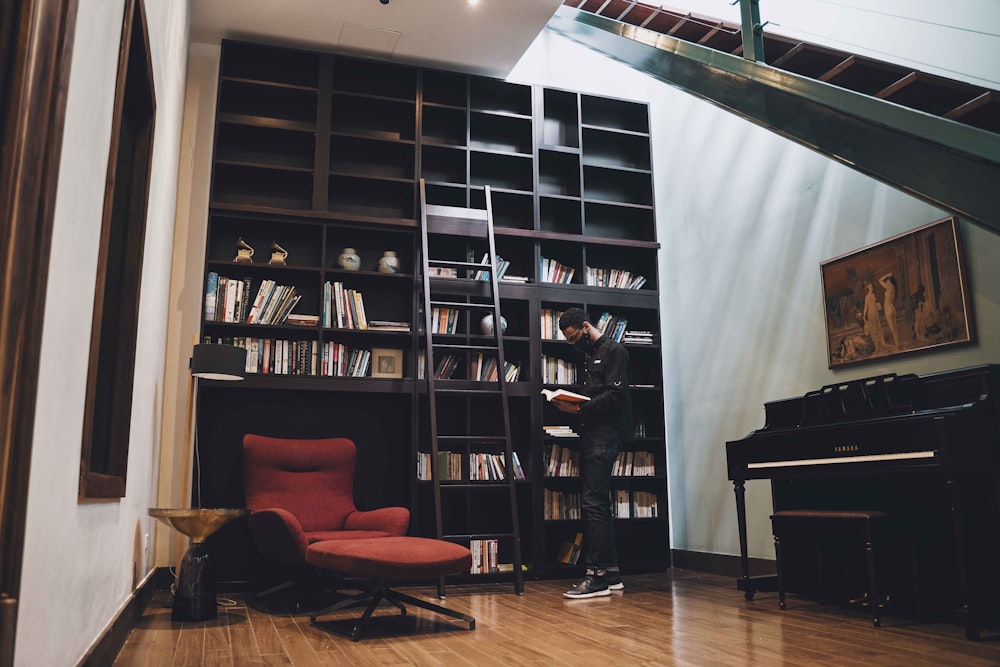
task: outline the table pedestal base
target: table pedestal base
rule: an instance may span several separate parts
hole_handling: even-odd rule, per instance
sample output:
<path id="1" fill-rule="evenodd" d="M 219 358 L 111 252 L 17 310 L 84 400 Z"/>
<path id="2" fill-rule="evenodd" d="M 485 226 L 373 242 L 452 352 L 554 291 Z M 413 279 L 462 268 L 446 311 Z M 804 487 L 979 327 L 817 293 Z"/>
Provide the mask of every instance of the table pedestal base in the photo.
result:
<path id="1" fill-rule="evenodd" d="M 180 564 L 171 616 L 173 621 L 203 621 L 217 618 L 217 607 L 215 585 L 214 567 L 203 544 L 193 542 L 186 551 Z"/>

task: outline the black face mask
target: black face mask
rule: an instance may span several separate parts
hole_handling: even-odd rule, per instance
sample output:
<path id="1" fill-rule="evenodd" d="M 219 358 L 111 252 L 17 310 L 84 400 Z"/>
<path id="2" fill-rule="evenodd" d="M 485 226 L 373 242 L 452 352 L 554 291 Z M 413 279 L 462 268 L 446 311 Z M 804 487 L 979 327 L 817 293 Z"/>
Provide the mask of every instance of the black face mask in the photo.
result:
<path id="1" fill-rule="evenodd" d="M 584 334 L 579 340 L 572 344 L 574 349 L 581 353 L 587 353 L 592 349 L 593 343 L 589 335 Z"/>

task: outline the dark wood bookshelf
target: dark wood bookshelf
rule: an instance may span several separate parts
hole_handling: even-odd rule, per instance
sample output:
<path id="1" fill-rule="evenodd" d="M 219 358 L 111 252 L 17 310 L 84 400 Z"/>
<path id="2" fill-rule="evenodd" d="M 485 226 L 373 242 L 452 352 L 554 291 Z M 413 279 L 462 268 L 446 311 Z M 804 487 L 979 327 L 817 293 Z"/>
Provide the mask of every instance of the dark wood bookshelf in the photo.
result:
<path id="1" fill-rule="evenodd" d="M 253 373 L 242 383 L 203 382 L 200 386 L 198 434 L 202 453 L 202 506 L 242 506 L 241 440 L 248 431 L 286 437 L 351 437 L 359 446 L 360 508 L 402 503 L 412 509 L 411 535 L 434 535 L 431 483 L 415 478 L 416 453 L 428 450 L 426 381 L 418 379 L 420 352 L 425 346 L 419 268 L 419 178 L 425 178 L 429 204 L 484 208 L 486 185 L 491 189 L 497 254 L 510 262 L 509 275 L 527 277 L 527 282 L 500 282 L 501 310 L 509 324 L 504 336 L 504 356 L 521 367 L 518 381 L 509 383 L 512 437 L 527 479 L 516 483 L 522 550 L 527 577 L 564 576 L 581 568 L 558 563 L 559 546 L 583 527 L 582 521 L 544 519 L 544 488 L 579 492 L 579 479 L 545 477 L 546 425 L 563 423 L 541 396 L 543 354 L 574 362 L 577 356 L 565 342 L 541 339 L 541 310 L 583 306 L 595 320 L 604 310 L 628 319 L 630 328 L 653 331 L 653 345 L 627 345 L 633 362 L 633 400 L 646 428 L 646 436 L 626 444 L 626 449 L 654 452 L 655 475 L 614 478 L 612 488 L 654 493 L 659 519 L 616 519 L 621 566 L 627 573 L 669 568 L 657 252 L 648 110 L 644 104 L 463 74 L 227 40 L 222 51 L 203 293 L 210 273 L 249 283 L 254 296 L 264 280 L 295 286 L 301 298 L 292 313 L 321 315 L 325 283 L 339 282 L 362 293 L 367 318 L 409 323 L 410 331 L 382 331 L 322 326 L 201 321 L 202 339 L 266 338 L 316 346 L 339 343 L 353 349 L 385 348 L 403 350 L 402 378 L 342 377 Z M 507 502 L 505 483 L 462 480 L 442 483 L 446 531 L 476 539 L 498 539 L 501 562 L 510 562 L 510 520 L 489 520 L 491 503 Z M 237 525 L 211 538 L 221 582 L 252 581 L 260 570 L 245 526 Z M 496 418 L 480 405 L 473 391 L 482 383 L 466 379 L 467 358 L 455 379 L 436 383 L 457 389 L 452 411 L 467 429 Z M 624 270 L 647 279 L 639 290 L 585 284 L 586 267 Z M 463 315 L 448 342 L 475 346 L 486 340 L 478 321 Z M 554 259 L 575 271 L 570 284 L 540 282 L 541 258 Z M 455 261 L 479 261 L 485 249 L 464 238 L 440 249 Z M 344 248 L 354 248 L 361 259 L 360 271 L 343 270 L 337 260 Z M 400 262 L 398 273 L 379 273 L 378 261 L 386 250 L 395 251 Z M 240 237 L 255 249 L 252 265 L 233 262 Z M 269 265 L 272 241 L 288 251 L 287 265 Z M 497 574 L 476 574 L 458 580 L 495 581 Z M 463 454 L 490 450 L 469 442 Z M 456 298 L 481 299 L 474 287 Z"/>

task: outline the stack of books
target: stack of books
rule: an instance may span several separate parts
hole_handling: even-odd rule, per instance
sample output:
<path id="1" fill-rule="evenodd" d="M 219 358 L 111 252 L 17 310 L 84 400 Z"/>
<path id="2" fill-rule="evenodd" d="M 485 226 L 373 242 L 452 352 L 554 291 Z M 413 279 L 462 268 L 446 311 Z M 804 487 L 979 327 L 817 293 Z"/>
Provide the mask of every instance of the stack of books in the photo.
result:
<path id="1" fill-rule="evenodd" d="M 409 322 L 399 321 L 377 320 L 368 320 L 368 331 L 381 331 L 410 332 L 411 328 Z"/>
<path id="2" fill-rule="evenodd" d="M 624 335 L 621 342 L 625 344 L 638 345 L 654 345 L 654 335 L 652 331 L 638 330 L 627 330 Z"/>

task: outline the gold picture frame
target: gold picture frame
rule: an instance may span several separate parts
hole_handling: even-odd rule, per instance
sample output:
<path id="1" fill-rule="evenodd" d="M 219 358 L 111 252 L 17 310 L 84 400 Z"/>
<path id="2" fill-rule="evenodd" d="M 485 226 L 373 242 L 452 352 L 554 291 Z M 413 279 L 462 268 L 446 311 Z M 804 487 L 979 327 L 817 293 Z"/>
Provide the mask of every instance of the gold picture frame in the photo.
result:
<path id="1" fill-rule="evenodd" d="M 372 348 L 371 377 L 376 378 L 403 378 L 403 350 L 399 349 L 379 348 Z"/>
<path id="2" fill-rule="evenodd" d="M 833 368 L 936 348 L 974 342 L 975 334 L 963 257 L 959 222 L 954 215 L 821 263 L 829 368 Z"/>

